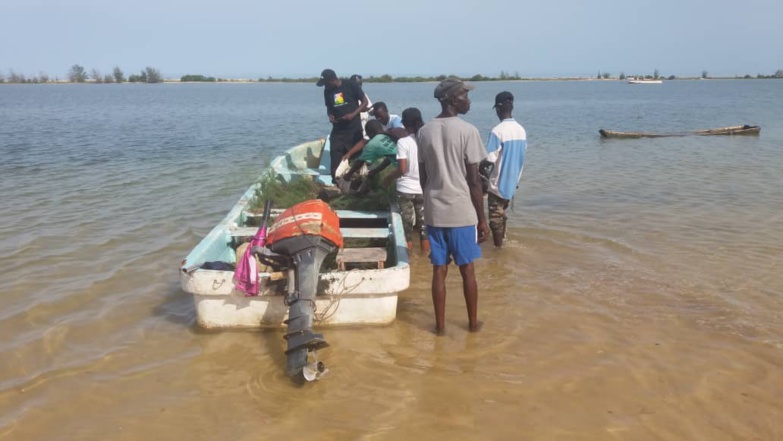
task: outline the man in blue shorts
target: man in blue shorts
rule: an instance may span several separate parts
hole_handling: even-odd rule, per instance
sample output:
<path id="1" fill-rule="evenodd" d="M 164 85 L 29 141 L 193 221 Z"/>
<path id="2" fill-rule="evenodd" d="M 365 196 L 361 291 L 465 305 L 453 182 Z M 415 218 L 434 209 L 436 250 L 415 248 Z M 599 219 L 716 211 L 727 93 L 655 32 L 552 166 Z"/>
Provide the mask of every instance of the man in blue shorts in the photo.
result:
<path id="1" fill-rule="evenodd" d="M 462 278 L 470 331 L 477 332 L 482 324 L 477 318 L 478 290 L 473 261 L 482 255 L 479 244 L 489 236 L 489 229 L 484 215 L 482 187 L 478 167 L 479 162 L 487 156 L 477 128 L 457 116 L 470 110 L 470 101 L 467 95 L 474 87 L 455 78 L 446 78 L 435 88 L 434 97 L 440 101 L 442 111 L 439 115 L 425 124 L 418 132 L 417 139 L 419 154 L 421 182 L 424 194 L 424 215 L 428 238 L 431 246 L 430 260 L 433 265 L 432 294 L 436 323 L 436 333 L 442 336 L 445 332 L 445 307 L 446 291 L 445 282 L 449 263 L 453 260 L 459 268 Z"/>

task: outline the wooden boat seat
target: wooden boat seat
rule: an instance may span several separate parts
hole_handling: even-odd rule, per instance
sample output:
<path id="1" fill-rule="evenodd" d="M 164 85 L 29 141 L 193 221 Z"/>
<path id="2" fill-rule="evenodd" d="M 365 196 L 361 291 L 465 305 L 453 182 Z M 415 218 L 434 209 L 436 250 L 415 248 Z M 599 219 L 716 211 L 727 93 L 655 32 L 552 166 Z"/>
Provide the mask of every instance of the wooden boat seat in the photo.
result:
<path id="1" fill-rule="evenodd" d="M 336 258 L 336 262 L 339 270 L 344 271 L 346 270 L 346 264 L 357 263 L 377 263 L 377 269 L 383 269 L 385 261 L 387 257 L 387 252 L 385 248 L 344 248 L 339 251 Z"/>

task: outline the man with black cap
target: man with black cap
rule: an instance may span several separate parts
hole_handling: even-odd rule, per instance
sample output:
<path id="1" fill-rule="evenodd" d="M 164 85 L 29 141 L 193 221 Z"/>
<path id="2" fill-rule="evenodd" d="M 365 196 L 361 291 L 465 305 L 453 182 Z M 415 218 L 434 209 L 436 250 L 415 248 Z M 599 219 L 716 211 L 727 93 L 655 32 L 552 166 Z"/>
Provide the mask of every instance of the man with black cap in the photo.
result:
<path id="1" fill-rule="evenodd" d="M 510 92 L 504 91 L 496 95 L 494 109 L 501 122 L 493 128 L 489 136 L 487 147 L 488 154 L 486 161 L 495 164 L 488 178 L 488 199 L 489 225 L 492 232 L 494 245 L 501 248 L 505 234 L 507 218 L 506 210 L 517 189 L 523 168 L 527 144 L 525 130 L 512 116 L 514 97 Z"/>
<path id="2" fill-rule="evenodd" d="M 361 121 L 359 117 L 360 112 L 367 109 L 367 98 L 359 85 L 355 81 L 341 80 L 332 69 L 324 69 L 317 83 L 319 87 L 324 86 L 324 100 L 329 120 L 333 125 L 330 137 L 330 144 L 331 174 L 333 179 L 342 157 L 353 145 L 363 138 Z"/>
<path id="3" fill-rule="evenodd" d="M 463 292 L 466 302 L 470 332 L 477 332 L 483 324 L 477 320 L 478 287 L 475 276 L 473 261 L 482 255 L 479 244 L 488 238 L 489 232 L 484 213 L 481 182 L 477 166 L 486 155 L 478 130 L 472 125 L 459 118 L 459 114 L 466 114 L 470 108 L 470 101 L 467 95 L 474 87 L 456 78 L 447 78 L 436 86 L 434 97 L 439 100 L 442 111 L 437 117 L 427 122 L 418 132 L 417 139 L 419 150 L 420 173 L 424 196 L 424 214 L 427 233 L 431 248 L 430 259 L 433 266 L 432 295 L 436 321 L 436 333 L 442 336 L 445 332 L 445 305 L 446 291 L 445 280 L 452 258 L 458 267 L 463 281 Z"/>

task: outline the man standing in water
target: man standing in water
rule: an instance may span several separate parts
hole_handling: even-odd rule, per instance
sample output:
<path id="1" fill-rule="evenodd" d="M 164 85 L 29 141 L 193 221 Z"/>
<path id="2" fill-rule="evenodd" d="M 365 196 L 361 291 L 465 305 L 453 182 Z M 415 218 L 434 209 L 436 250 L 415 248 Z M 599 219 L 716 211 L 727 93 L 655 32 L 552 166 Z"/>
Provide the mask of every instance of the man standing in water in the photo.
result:
<path id="1" fill-rule="evenodd" d="M 522 173 L 527 145 L 526 138 L 526 131 L 512 116 L 514 97 L 510 92 L 505 91 L 496 95 L 494 107 L 497 115 L 501 122 L 492 129 L 488 140 L 487 149 L 488 154 L 487 161 L 495 164 L 489 176 L 487 193 L 488 197 L 489 225 L 492 232 L 494 245 L 501 248 L 505 234 L 509 201 L 514 197 Z"/>
<path id="2" fill-rule="evenodd" d="M 459 268 L 463 283 L 463 291 L 466 303 L 470 332 L 477 332 L 483 324 L 477 320 L 478 289 L 473 261 L 482 255 L 478 244 L 488 238 L 489 232 L 484 213 L 482 187 L 477 165 L 486 155 L 478 130 L 472 125 L 460 119 L 458 115 L 467 113 L 471 107 L 468 92 L 475 87 L 455 78 L 446 78 L 435 88 L 434 97 L 440 101 L 442 111 L 439 115 L 425 124 L 418 132 L 420 171 L 425 203 L 424 212 L 427 234 L 431 247 L 430 261 L 433 265 L 432 292 L 436 323 L 436 333 L 442 336 L 445 332 L 445 309 L 446 289 L 445 282 L 449 264 L 452 259 Z"/>
<path id="3" fill-rule="evenodd" d="M 328 117 L 333 126 L 330 135 L 330 144 L 331 174 L 333 180 L 335 176 L 335 172 L 340 163 L 342 156 L 356 143 L 363 138 L 361 121 L 359 117 L 360 112 L 367 109 L 367 98 L 361 88 L 356 82 L 348 80 L 342 81 L 332 69 L 324 69 L 317 83 L 319 87 L 324 86 L 324 99 Z"/>
<path id="4" fill-rule="evenodd" d="M 407 108 L 402 113 L 402 123 L 408 134 L 397 141 L 397 151 L 396 156 L 398 163 L 397 171 L 387 176 L 389 184 L 392 179 L 396 179 L 397 198 L 403 223 L 408 249 L 412 250 L 412 239 L 414 232 L 418 232 L 421 250 L 429 253 L 430 247 L 426 232 L 423 211 L 424 202 L 419 170 L 418 149 L 416 138 L 419 129 L 424 125 L 420 110 L 416 108 Z"/>

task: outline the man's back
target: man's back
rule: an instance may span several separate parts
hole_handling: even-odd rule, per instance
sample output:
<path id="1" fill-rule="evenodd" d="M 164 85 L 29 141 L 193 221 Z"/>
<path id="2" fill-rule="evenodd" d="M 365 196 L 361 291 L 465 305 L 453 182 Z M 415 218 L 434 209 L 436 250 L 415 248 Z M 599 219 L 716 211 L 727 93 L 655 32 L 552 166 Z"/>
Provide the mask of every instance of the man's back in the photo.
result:
<path id="1" fill-rule="evenodd" d="M 496 164 L 489 177 L 489 184 L 488 191 L 504 199 L 509 200 L 514 196 L 523 168 L 527 144 L 525 129 L 511 117 L 504 120 L 492 129 L 487 145 L 488 159 Z"/>
<path id="2" fill-rule="evenodd" d="M 482 160 L 486 155 L 478 130 L 473 126 L 457 117 L 433 118 L 420 129 L 417 138 L 419 150 L 419 161 L 424 165 L 427 178 L 424 189 L 425 203 L 425 224 L 439 227 L 459 227 L 477 224 L 477 216 L 474 210 L 466 209 L 472 206 L 469 187 L 466 178 L 467 174 L 466 163 L 474 164 Z"/>
<path id="3" fill-rule="evenodd" d="M 402 138 L 397 141 L 397 160 L 404 159 L 407 161 L 407 171 L 397 181 L 396 187 L 397 191 L 408 194 L 422 194 L 422 190 L 419 175 L 419 161 L 418 148 L 415 134 L 411 134 Z"/>

